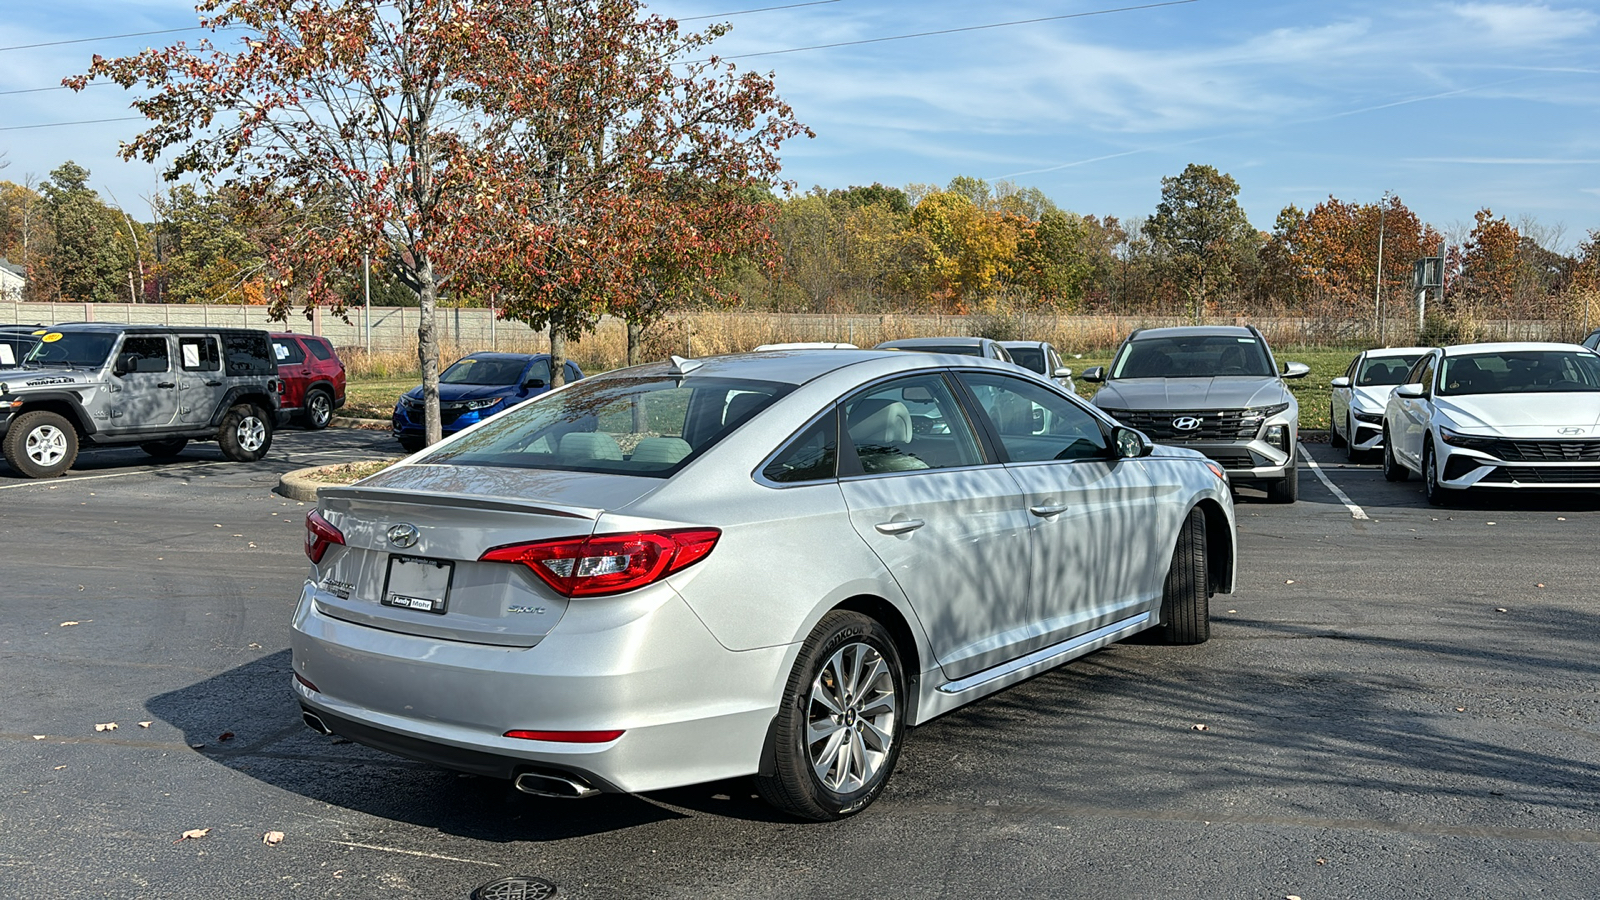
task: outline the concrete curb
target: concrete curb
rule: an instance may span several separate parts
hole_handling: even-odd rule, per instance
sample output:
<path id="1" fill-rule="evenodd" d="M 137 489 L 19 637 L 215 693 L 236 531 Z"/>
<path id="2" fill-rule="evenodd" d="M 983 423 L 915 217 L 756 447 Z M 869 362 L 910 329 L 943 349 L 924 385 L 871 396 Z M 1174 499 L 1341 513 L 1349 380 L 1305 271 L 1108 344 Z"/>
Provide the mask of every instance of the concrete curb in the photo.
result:
<path id="1" fill-rule="evenodd" d="M 312 480 L 309 476 L 324 467 L 309 467 L 285 473 L 281 476 L 275 492 L 290 499 L 304 502 L 313 503 L 317 501 L 317 491 L 320 484 Z"/>
<path id="2" fill-rule="evenodd" d="M 360 418 L 341 416 L 336 416 L 329 421 L 329 427 L 333 427 L 364 430 L 378 430 L 387 431 L 392 427 L 389 420 Z"/>

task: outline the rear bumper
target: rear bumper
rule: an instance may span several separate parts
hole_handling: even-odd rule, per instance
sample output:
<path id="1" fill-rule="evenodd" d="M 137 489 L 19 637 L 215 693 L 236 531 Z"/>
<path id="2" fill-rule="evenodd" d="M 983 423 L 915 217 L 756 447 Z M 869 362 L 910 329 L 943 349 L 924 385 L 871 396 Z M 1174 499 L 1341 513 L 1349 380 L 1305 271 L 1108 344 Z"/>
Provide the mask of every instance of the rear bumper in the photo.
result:
<path id="1" fill-rule="evenodd" d="M 638 792 L 754 774 L 796 645 L 735 652 L 720 646 L 677 594 L 666 589 L 644 613 L 618 623 L 618 609 L 639 612 L 640 603 L 573 605 L 556 628 L 531 648 L 491 646 L 401 634 L 340 620 L 321 611 L 308 584 L 295 617 L 291 637 L 294 672 L 318 687 L 314 692 L 297 679 L 292 686 L 301 705 L 341 736 L 405 757 L 486 776 L 511 778 L 523 771 L 570 772 L 604 790 Z M 503 737 L 511 729 L 562 731 L 624 731 L 608 743 L 564 743 Z"/>

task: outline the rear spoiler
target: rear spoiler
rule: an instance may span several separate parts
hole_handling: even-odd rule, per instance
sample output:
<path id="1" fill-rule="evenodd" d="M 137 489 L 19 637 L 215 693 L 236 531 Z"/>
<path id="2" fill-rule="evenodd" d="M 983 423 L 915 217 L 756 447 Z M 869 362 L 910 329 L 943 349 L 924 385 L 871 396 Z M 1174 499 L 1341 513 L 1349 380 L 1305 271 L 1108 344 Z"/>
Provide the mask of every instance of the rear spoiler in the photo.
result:
<path id="1" fill-rule="evenodd" d="M 600 509 L 552 504 L 513 498 L 487 498 L 481 495 L 372 487 L 351 486 L 347 487 L 324 487 L 318 489 L 318 500 L 373 501 L 390 503 L 542 514 L 548 516 L 596 521 L 605 510 Z"/>

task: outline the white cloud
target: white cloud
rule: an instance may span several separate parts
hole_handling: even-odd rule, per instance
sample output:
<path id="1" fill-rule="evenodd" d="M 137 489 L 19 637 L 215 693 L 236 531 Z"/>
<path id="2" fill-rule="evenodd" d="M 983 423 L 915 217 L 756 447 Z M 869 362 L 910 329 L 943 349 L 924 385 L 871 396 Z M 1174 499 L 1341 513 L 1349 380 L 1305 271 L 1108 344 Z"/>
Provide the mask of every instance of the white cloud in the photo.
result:
<path id="1" fill-rule="evenodd" d="M 1588 10 L 1570 9 L 1557 10 L 1545 5 L 1525 5 L 1478 3 L 1468 3 L 1447 7 L 1450 11 L 1471 25 L 1484 29 L 1488 37 L 1497 43 L 1508 45 L 1538 45 L 1580 37 L 1593 29 L 1600 17 Z"/>

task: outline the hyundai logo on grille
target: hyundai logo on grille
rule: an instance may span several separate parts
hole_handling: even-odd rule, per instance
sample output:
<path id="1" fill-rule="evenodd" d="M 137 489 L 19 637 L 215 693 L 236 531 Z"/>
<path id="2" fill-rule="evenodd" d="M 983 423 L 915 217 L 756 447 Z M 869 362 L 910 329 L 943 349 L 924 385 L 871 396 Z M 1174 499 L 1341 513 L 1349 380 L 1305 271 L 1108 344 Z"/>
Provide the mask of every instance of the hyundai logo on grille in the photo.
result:
<path id="1" fill-rule="evenodd" d="M 407 524 L 399 524 L 390 527 L 387 531 L 387 538 L 390 543 L 401 548 L 410 548 L 416 544 L 421 535 L 415 525 Z"/>
<path id="2" fill-rule="evenodd" d="M 1172 427 L 1177 430 L 1182 431 L 1194 431 L 1201 427 L 1202 421 L 1200 418 L 1191 416 L 1183 416 L 1175 418 L 1172 422 Z"/>
<path id="3" fill-rule="evenodd" d="M 1585 429 L 1580 427 L 1566 427 L 1559 429 L 1559 433 L 1563 435 L 1580 435 L 1585 433 Z"/>

